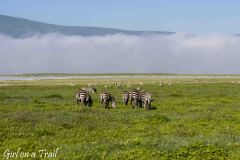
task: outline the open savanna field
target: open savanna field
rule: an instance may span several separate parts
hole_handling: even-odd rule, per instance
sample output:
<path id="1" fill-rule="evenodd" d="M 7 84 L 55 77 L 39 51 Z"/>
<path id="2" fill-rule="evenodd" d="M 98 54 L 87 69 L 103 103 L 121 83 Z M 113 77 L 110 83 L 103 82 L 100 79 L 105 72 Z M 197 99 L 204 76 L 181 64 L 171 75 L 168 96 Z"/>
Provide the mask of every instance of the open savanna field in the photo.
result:
<path id="1" fill-rule="evenodd" d="M 16 157 L 8 159 L 50 159 L 47 157 L 39 157 L 38 151 L 45 149 L 49 152 L 53 152 L 56 148 L 60 148 L 55 159 L 67 160 L 82 159 L 158 159 L 234 159 L 232 160 L 240 159 L 240 78 L 236 77 L 204 77 L 146 76 L 122 76 L 114 75 L 112 76 L 87 76 L 80 78 L 63 79 L 20 81 L 0 81 L 0 154 L 1 159 L 7 159 L 6 154 L 4 154 L 8 148 L 10 152 L 15 152 L 20 148 L 21 152 L 37 153 L 36 158 L 24 158 Z M 102 109 L 99 99 L 99 94 L 91 94 L 93 98 L 93 107 L 89 108 L 82 105 L 76 105 L 75 98 L 75 92 L 82 87 L 86 87 L 88 85 L 95 85 L 98 91 L 105 90 L 105 85 L 107 85 L 109 91 L 117 98 L 117 108 L 113 109 Z M 153 109 L 147 110 L 143 108 L 133 109 L 130 105 L 123 106 L 121 98 L 121 94 L 123 90 L 129 90 L 138 87 L 151 91 L 153 99 L 152 105 Z M 113 83 L 116 82 L 123 82 L 123 88 L 117 88 Z M 172 86 L 167 85 L 170 82 L 174 82 Z M 160 80 L 164 86 L 159 86 Z"/>

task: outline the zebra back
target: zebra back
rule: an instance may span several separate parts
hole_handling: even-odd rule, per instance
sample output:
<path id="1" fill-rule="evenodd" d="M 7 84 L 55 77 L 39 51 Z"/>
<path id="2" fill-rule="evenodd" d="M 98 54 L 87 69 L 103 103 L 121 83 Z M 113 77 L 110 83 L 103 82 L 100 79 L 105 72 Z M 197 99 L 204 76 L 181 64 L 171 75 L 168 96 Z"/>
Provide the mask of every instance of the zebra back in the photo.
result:
<path id="1" fill-rule="evenodd" d="M 110 93 L 107 91 L 102 91 L 100 94 L 100 101 L 102 102 L 110 99 Z"/>
<path id="2" fill-rule="evenodd" d="M 90 93 L 86 90 L 83 90 L 83 89 L 79 91 L 79 99 L 82 101 L 89 101 L 87 100 L 91 99 L 91 97 Z"/>
<path id="3" fill-rule="evenodd" d="M 116 106 L 116 100 L 114 96 L 112 95 L 107 91 L 102 91 L 100 94 L 100 101 L 102 105 L 106 108 L 108 107 L 110 101 L 112 103 L 112 107 L 115 108 Z"/>
<path id="4" fill-rule="evenodd" d="M 85 107 L 88 103 L 89 108 L 90 107 L 91 107 L 93 103 L 93 101 L 89 92 L 83 89 L 79 90 L 81 91 L 77 91 L 75 97 L 76 95 L 76 99 L 77 105 L 79 101 L 80 102 L 84 103 Z"/>
<path id="5" fill-rule="evenodd" d="M 132 108 L 139 107 L 141 104 L 140 99 L 141 101 L 140 91 L 136 89 L 132 89 L 134 90 L 131 90 L 130 94 L 129 98 L 130 96 L 130 104 L 134 107 Z"/>
<path id="6" fill-rule="evenodd" d="M 140 91 L 136 89 L 133 89 L 130 93 L 131 99 L 134 100 L 140 100 L 141 96 L 140 95 Z"/>

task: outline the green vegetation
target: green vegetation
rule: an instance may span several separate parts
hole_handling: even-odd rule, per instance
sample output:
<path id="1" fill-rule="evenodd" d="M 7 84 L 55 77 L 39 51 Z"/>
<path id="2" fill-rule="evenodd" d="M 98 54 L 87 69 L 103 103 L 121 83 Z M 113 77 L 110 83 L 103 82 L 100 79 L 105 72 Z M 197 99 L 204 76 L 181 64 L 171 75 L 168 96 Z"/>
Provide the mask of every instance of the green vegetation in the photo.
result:
<path id="1" fill-rule="evenodd" d="M 42 149 L 46 149 L 51 151 L 61 146 L 59 153 L 55 159 L 67 160 L 82 159 L 199 159 L 240 159 L 240 84 L 237 79 L 233 79 L 171 79 L 175 83 L 171 88 L 167 83 L 170 79 L 155 79 L 151 77 L 141 79 L 135 78 L 123 79 L 119 78 L 79 79 L 23 81 L 0 81 L 0 157 L 4 160 L 3 153 L 8 149 L 15 152 L 20 146 L 22 151 L 29 152 L 35 152 Z M 93 84 L 97 83 L 96 87 L 99 91 L 104 89 L 105 82 L 111 84 L 116 81 L 129 82 L 129 87 L 124 86 L 124 90 L 140 86 L 145 89 L 151 91 L 154 99 L 153 106 L 155 109 L 148 111 L 144 109 L 132 109 L 130 106 L 124 107 L 121 102 L 121 90 L 113 85 L 109 85 L 109 89 L 112 94 L 116 96 L 119 106 L 115 109 L 103 109 L 99 104 L 98 94 L 92 94 L 94 101 L 92 109 L 81 105 L 77 106 L 75 103 L 75 91 L 89 83 Z M 159 87 L 156 83 L 164 80 L 163 87 Z M 141 86 L 137 82 L 145 82 Z"/>

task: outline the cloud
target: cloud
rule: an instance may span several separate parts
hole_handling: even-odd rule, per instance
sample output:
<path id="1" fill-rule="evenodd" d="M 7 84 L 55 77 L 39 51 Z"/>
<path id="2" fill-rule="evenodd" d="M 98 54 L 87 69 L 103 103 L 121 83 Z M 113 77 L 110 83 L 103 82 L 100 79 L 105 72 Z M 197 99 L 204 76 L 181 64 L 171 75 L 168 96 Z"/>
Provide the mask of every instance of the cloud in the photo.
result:
<path id="1" fill-rule="evenodd" d="M 191 35 L 177 33 L 179 34 L 167 35 L 133 36 L 120 34 L 103 36 L 82 37 L 80 36 L 67 36 L 56 34 L 39 35 L 27 38 L 17 39 L 0 34 L 0 74 L 36 73 L 100 73 L 141 72 L 150 73 L 154 72 L 161 73 L 229 73 L 231 74 L 240 73 L 240 37 L 236 36 L 216 34 L 208 35 Z"/>

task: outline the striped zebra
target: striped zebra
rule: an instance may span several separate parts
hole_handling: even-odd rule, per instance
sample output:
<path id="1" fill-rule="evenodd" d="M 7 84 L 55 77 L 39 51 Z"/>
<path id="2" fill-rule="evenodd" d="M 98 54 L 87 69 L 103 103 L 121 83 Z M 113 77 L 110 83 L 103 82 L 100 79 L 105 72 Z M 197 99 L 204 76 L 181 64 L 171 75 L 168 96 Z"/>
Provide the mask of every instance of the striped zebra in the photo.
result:
<path id="1" fill-rule="evenodd" d="M 116 106 L 116 100 L 114 96 L 112 95 L 107 91 L 102 91 L 100 94 L 100 102 L 104 108 L 108 108 L 110 101 L 111 103 L 111 105 L 114 109 Z"/>
<path id="2" fill-rule="evenodd" d="M 81 90 L 76 92 L 76 101 L 78 105 L 79 102 L 84 104 L 84 106 L 89 105 L 87 106 L 91 107 L 93 103 L 93 101 L 89 92 L 86 90 L 81 89 Z"/>
<path id="3" fill-rule="evenodd" d="M 122 96 L 122 100 L 125 106 L 128 105 L 129 97 L 129 92 L 127 91 L 123 91 Z"/>
<path id="4" fill-rule="evenodd" d="M 141 106 L 143 103 L 144 108 L 146 109 L 150 109 L 151 107 L 151 103 L 153 100 L 151 97 L 151 93 L 149 91 L 147 92 L 142 91 L 140 94 L 141 94 Z"/>
<path id="5" fill-rule="evenodd" d="M 117 83 L 119 82 L 115 82 L 115 84 L 117 87 L 118 88 L 122 88 L 123 86 L 123 82 Z"/>
<path id="6" fill-rule="evenodd" d="M 141 98 L 140 91 L 138 89 L 134 89 L 132 90 L 131 91 L 129 96 L 130 102 L 130 103 L 133 107 L 134 109 L 135 107 L 139 108 L 141 104 Z"/>
<path id="7" fill-rule="evenodd" d="M 82 88 L 82 90 L 85 90 L 89 92 L 90 93 L 97 93 L 97 89 L 94 87 L 88 87 L 86 88 Z"/>

